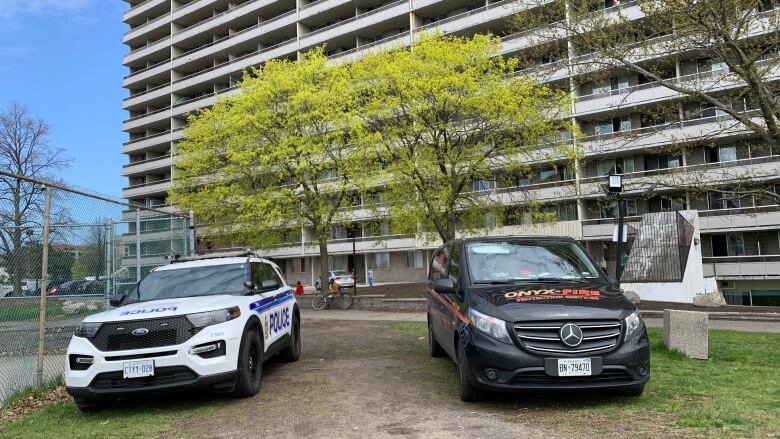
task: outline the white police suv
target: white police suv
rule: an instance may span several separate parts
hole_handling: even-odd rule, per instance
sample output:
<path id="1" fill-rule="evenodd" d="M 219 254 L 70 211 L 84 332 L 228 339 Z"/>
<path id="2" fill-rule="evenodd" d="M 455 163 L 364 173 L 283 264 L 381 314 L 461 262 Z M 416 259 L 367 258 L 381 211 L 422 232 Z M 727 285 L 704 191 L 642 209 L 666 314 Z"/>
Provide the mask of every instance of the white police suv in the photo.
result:
<path id="1" fill-rule="evenodd" d="M 260 392 L 262 363 L 276 354 L 285 362 L 294 362 L 300 357 L 300 314 L 295 298 L 276 264 L 249 252 L 197 256 L 179 260 L 153 270 L 129 293 L 111 297 L 111 304 L 117 308 L 87 317 L 78 327 L 67 349 L 65 376 L 66 389 L 82 411 L 93 409 L 107 400 L 130 395 L 199 388 L 232 393 L 237 396 L 251 396 Z"/>

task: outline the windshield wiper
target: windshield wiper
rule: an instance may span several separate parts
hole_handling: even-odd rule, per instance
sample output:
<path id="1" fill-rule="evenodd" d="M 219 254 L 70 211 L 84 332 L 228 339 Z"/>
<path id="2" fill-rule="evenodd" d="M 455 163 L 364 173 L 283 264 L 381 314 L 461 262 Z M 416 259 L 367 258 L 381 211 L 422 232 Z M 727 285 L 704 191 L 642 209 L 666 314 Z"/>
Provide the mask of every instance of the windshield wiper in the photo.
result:
<path id="1" fill-rule="evenodd" d="M 560 278 L 546 277 L 537 278 L 532 280 L 538 282 L 564 282 L 583 283 L 587 283 L 588 280 L 580 278 Z"/>

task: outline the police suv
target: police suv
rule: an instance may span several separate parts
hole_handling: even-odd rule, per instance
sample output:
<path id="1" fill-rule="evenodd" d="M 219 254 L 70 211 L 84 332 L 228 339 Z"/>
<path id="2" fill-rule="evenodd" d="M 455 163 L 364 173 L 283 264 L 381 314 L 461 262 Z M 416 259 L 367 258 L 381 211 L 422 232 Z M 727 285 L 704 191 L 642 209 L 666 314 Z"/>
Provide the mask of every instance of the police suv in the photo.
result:
<path id="1" fill-rule="evenodd" d="M 300 313 L 292 290 L 286 283 L 277 265 L 250 252 L 215 254 L 181 259 L 153 270 L 129 293 L 113 296 L 110 301 L 117 308 L 87 317 L 78 327 L 67 349 L 65 376 L 66 389 L 82 412 L 91 409 L 108 399 L 144 393 L 196 388 L 232 393 L 237 396 L 251 396 L 260 392 L 262 363 L 276 354 L 285 362 L 294 362 L 300 357 Z"/>

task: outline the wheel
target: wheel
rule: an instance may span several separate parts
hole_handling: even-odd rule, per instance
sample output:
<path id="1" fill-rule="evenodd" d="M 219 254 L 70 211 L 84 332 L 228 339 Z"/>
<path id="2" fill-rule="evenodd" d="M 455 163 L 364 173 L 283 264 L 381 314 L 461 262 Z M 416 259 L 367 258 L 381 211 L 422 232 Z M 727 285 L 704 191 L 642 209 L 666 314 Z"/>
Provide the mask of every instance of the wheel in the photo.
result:
<path id="1" fill-rule="evenodd" d="M 620 390 L 620 394 L 624 396 L 630 396 L 635 397 L 640 396 L 643 394 L 645 386 L 641 386 L 641 387 L 632 388 Z"/>
<path id="2" fill-rule="evenodd" d="M 346 293 L 341 293 L 340 297 L 338 299 L 338 308 L 344 310 L 348 309 L 352 306 L 353 300 L 352 296 L 350 294 Z"/>
<path id="3" fill-rule="evenodd" d="M 482 391 L 471 384 L 471 373 L 466 354 L 465 349 L 461 341 L 459 340 L 457 349 L 457 363 L 459 375 L 459 395 L 461 400 L 465 402 L 477 402 L 482 400 L 484 396 Z"/>
<path id="4" fill-rule="evenodd" d="M 300 329 L 300 323 L 298 314 L 296 311 L 293 316 L 290 341 L 290 345 L 279 353 L 280 360 L 284 362 L 296 362 L 300 357 L 301 348 Z"/>
<path id="5" fill-rule="evenodd" d="M 79 410 L 83 413 L 87 413 L 96 411 L 100 408 L 100 404 L 96 401 L 91 399 L 85 398 L 74 398 L 75 404 Z"/>
<path id="6" fill-rule="evenodd" d="M 326 296 L 321 294 L 316 294 L 312 299 L 312 308 L 317 310 L 321 310 L 325 308 L 327 306 L 328 302 Z"/>
<path id="7" fill-rule="evenodd" d="M 317 292 L 321 292 L 321 285 L 320 280 L 317 280 L 315 283 L 315 289 Z"/>
<path id="8" fill-rule="evenodd" d="M 441 357 L 445 356 L 445 352 L 439 343 L 435 338 L 433 331 L 432 325 L 429 316 L 428 321 L 428 347 L 429 353 L 431 357 Z"/>
<path id="9" fill-rule="evenodd" d="M 258 328 L 254 325 L 245 329 L 238 358 L 236 386 L 233 395 L 239 397 L 247 397 L 255 395 L 260 391 L 261 384 L 263 347 Z"/>

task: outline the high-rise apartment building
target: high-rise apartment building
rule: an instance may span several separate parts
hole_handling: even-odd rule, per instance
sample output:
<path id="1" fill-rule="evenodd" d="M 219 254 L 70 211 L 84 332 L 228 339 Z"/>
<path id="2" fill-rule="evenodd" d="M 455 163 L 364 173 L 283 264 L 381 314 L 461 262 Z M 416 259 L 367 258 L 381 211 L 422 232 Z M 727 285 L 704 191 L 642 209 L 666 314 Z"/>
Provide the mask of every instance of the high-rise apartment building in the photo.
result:
<path id="1" fill-rule="evenodd" d="M 174 173 L 172 167 L 176 142 L 182 138 L 188 112 L 212 105 L 218 98 L 239 92 L 236 85 L 244 69 L 274 58 L 295 59 L 299 53 L 325 44 L 327 55 L 338 61 L 358 57 L 370 50 L 409 44 L 420 32 L 437 28 L 448 34 L 496 33 L 504 35 L 504 54 L 510 56 L 529 49 L 534 40 L 507 30 L 506 18 L 531 4 L 523 0 L 384 0 L 125 0 L 130 4 L 123 21 L 130 27 L 123 39 L 129 50 L 123 60 L 129 71 L 122 84 L 130 92 L 122 105 L 129 113 L 122 129 L 129 134 L 122 152 L 129 157 L 122 174 L 129 179 L 122 197 L 147 206 L 164 206 Z M 688 101 L 633 73 L 616 71 L 597 81 L 572 80 L 566 61 L 583 56 L 573 44 L 562 44 L 564 54 L 539 58 L 540 67 L 525 70 L 552 86 L 573 91 L 572 116 L 583 132 L 579 140 L 588 157 L 584 165 L 572 172 L 562 163 L 536 163 L 534 178 L 519 177 L 509 182 L 504 178 L 474 182 L 474 191 L 527 191 L 558 219 L 556 223 L 507 225 L 486 230 L 491 234 L 563 234 L 584 241 L 592 254 L 606 266 L 614 270 L 612 230 L 616 208 L 606 200 L 600 186 L 609 172 L 621 172 L 627 181 L 647 181 L 690 170 L 717 181 L 724 169 L 732 171 L 749 170 L 771 184 L 780 185 L 780 154 L 743 129 L 722 129 L 729 116 Z M 628 220 L 647 212 L 694 209 L 699 211 L 705 275 L 717 277 L 720 288 L 732 303 L 780 303 L 780 205 L 770 197 L 737 195 L 727 187 L 707 192 L 668 187 L 649 195 L 633 198 L 627 193 Z M 390 236 L 389 226 L 358 204 L 354 206 L 356 228 L 334 227 L 330 247 L 332 269 L 356 269 L 361 277 L 372 266 L 377 282 L 423 280 L 434 243 L 421 242 L 413 236 Z M 310 234 L 304 230 L 300 241 L 274 249 L 268 254 L 282 261 L 290 281 L 315 282 L 318 255 Z M 669 65 L 669 74 L 683 82 L 716 77 L 725 66 L 692 53 Z M 641 108 L 678 102 L 680 117 L 671 123 L 644 116 Z M 685 154 L 670 152 L 667 146 L 679 138 L 692 139 L 706 134 L 706 141 L 687 143 Z M 606 0 L 603 10 L 639 8 L 637 1 Z"/>

